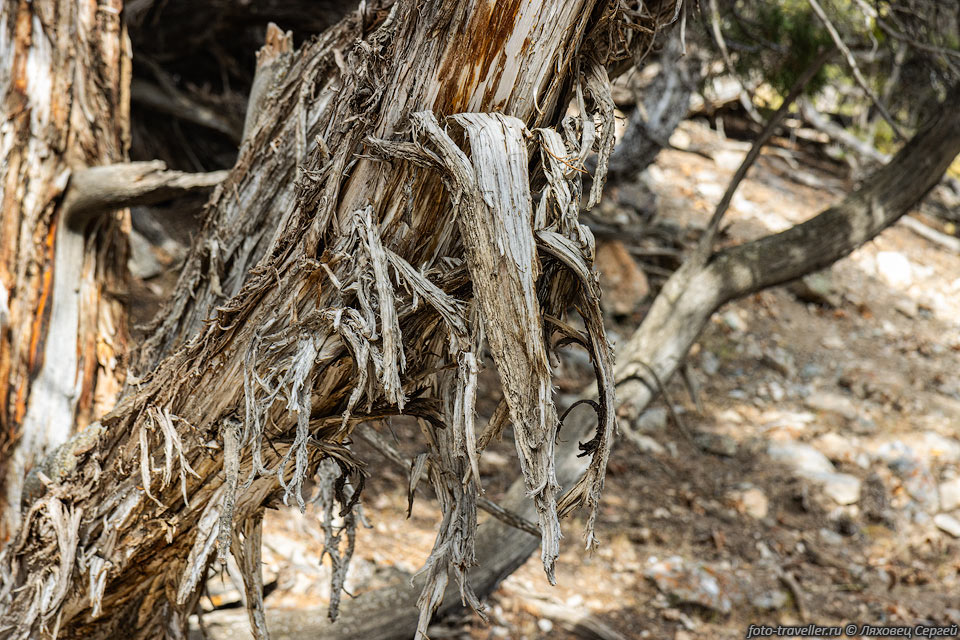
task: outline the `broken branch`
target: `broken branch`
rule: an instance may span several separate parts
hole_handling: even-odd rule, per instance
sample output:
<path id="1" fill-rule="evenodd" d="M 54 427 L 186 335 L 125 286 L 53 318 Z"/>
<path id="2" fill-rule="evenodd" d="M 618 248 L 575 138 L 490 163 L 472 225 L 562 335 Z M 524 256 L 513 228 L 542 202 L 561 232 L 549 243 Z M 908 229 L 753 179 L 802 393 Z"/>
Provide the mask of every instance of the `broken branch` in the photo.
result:
<path id="1" fill-rule="evenodd" d="M 75 230 L 82 230 L 98 213 L 138 205 L 153 204 L 195 191 L 214 187 L 226 178 L 228 171 L 218 171 L 194 174 L 168 170 L 162 161 L 124 163 L 92 167 L 76 171 L 72 175 L 65 195 L 64 210 L 68 225 Z"/>

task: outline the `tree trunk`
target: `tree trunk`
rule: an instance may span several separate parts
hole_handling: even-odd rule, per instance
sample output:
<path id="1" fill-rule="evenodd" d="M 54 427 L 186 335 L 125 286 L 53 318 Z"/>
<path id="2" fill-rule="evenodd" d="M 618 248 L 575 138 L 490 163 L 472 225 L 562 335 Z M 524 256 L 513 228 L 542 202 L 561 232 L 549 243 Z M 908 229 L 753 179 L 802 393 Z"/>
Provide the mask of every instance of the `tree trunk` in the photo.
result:
<path id="1" fill-rule="evenodd" d="M 0 93 L 4 117 L 0 135 L 0 416 L 0 539 L 8 540 L 19 522 L 21 489 L 25 473 L 74 432 L 97 420 L 114 406 L 123 384 L 128 341 L 123 304 L 128 214 L 120 210 L 85 228 L 72 228 L 65 219 L 61 196 L 73 172 L 91 166 L 125 161 L 129 137 L 128 98 L 130 67 L 129 42 L 120 15 L 122 3 L 5 0 L 0 11 Z"/>
<path id="2" fill-rule="evenodd" d="M 253 626 L 265 638 L 254 549 L 263 507 L 277 498 L 303 503 L 302 485 L 320 465 L 331 555 L 348 561 L 353 507 L 362 485 L 362 467 L 348 448 L 350 431 L 365 419 L 400 412 L 419 416 L 433 463 L 430 478 L 446 514 L 419 600 L 421 633 L 443 596 L 449 567 L 463 597 L 476 604 L 464 573 L 474 562 L 477 483 L 473 406 L 481 341 L 488 340 L 501 377 L 521 466 L 542 534 L 542 559 L 550 578 L 559 540 L 558 515 L 583 502 L 595 516 L 613 429 L 611 368 L 591 270 L 592 238 L 576 221 L 580 189 L 578 166 L 599 139 L 602 168 L 612 146 L 612 104 L 605 67 L 629 55 L 609 45 L 647 46 L 649 34 L 676 17 L 675 2 L 647 5 L 640 30 L 627 30 L 618 8 L 590 0 L 560 3 L 535 0 L 370 4 L 295 53 L 280 40 L 268 52 L 270 78 L 233 170 L 215 192 L 172 299 L 135 355 L 122 397 L 107 415 L 123 379 L 121 307 L 106 297 L 122 272 L 123 246 L 111 208 L 126 201 L 112 192 L 83 208 L 94 235 L 81 236 L 79 224 L 56 224 L 66 166 L 122 161 L 128 74 L 119 8 L 7 1 L 2 25 L 13 66 L 5 90 L 7 115 L 18 117 L 19 132 L 4 128 L 4 150 L 18 148 L 4 168 L 4 292 L 11 300 L 3 345 L 6 430 L 51 423 L 64 435 L 99 417 L 32 469 L 20 530 L 3 551 L 0 637 L 182 637 L 215 550 L 243 557 Z M 583 315 L 603 399 L 601 427 L 586 448 L 591 460 L 586 478 L 559 501 L 553 456 L 556 423 L 546 354 L 552 334 L 572 302 Z M 64 398 L 48 402 L 42 363 L 54 366 L 52 388 Z M 575 94 L 582 114 L 555 130 Z M 53 262 L 56 255 L 53 289 L 43 293 L 42 267 Z M 93 86 L 62 86 L 68 80 L 96 70 Z M 71 277 L 81 276 L 79 311 L 73 312 Z M 33 181 L 29 162 L 44 168 L 45 184 Z M 44 117 L 63 120 L 53 142 Z M 58 259 L 68 237 L 75 248 Z M 121 133 L 98 131 L 104 121 Z"/>

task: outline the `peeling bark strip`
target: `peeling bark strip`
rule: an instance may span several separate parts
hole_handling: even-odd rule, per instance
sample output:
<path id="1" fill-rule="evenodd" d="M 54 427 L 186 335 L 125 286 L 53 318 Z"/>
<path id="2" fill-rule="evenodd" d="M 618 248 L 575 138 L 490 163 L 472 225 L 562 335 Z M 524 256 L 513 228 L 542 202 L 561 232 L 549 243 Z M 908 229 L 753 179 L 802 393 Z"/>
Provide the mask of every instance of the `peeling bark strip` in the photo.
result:
<path id="1" fill-rule="evenodd" d="M 415 121 L 438 151 L 448 173 L 457 207 L 457 223 L 462 236 L 473 281 L 473 291 L 480 304 L 482 321 L 503 385 L 515 431 L 515 441 L 521 467 L 531 496 L 536 500 L 543 541 L 542 560 L 550 582 L 555 583 L 554 566 L 559 550 L 560 529 L 556 508 L 557 485 L 553 465 L 553 450 L 557 423 L 536 285 L 540 272 L 532 226 L 532 212 L 524 125 L 519 120 L 495 114 L 460 114 L 451 119 L 463 127 L 471 146 L 470 159 L 446 136 L 430 114 L 417 114 Z"/>
<path id="2" fill-rule="evenodd" d="M 17 525 L 22 477 L 57 445 L 113 407 L 124 379 L 123 359 L 127 349 L 124 309 L 108 292 L 123 290 L 127 244 L 120 232 L 126 222 L 107 216 L 86 238 L 68 229 L 60 198 L 72 170 L 125 161 L 129 137 L 128 99 L 130 68 L 129 42 L 120 16 L 121 0 L 95 2 L 3 0 L 0 4 L 0 244 L 0 288 L 5 294 L 0 346 L 0 540 L 8 540 Z"/>
<path id="3" fill-rule="evenodd" d="M 61 638 L 105 638 L 133 628 L 133 638 L 182 635 L 219 540 L 240 555 L 258 534 L 248 528 L 269 501 L 292 498 L 303 507 L 305 481 L 317 475 L 330 555 L 336 558 L 333 589 L 339 592 L 351 551 L 353 509 L 362 488 L 364 469 L 345 443 L 359 423 L 401 411 L 420 418 L 432 482 L 445 512 L 419 597 L 422 634 L 451 574 L 462 599 L 479 607 L 466 576 L 475 559 L 477 480 L 473 470 L 483 446 L 473 443 L 472 399 L 484 336 L 493 348 L 519 438 L 517 449 L 542 529 L 544 565 L 551 574 L 560 534 L 556 513 L 586 501 L 594 518 L 613 426 L 610 356 L 599 325 L 591 236 L 576 220 L 582 192 L 580 165 L 595 141 L 608 139 L 602 67 L 630 55 L 611 46 L 645 49 L 654 28 L 674 14 L 675 1 L 644 5 L 646 13 L 626 12 L 620 2 L 519 0 L 502 9 L 492 1 L 419 3 L 403 0 L 394 4 L 372 2 L 294 54 L 275 74 L 234 168 L 212 195 L 204 228 L 196 239 L 170 303 L 137 356 L 139 379 L 102 421 L 95 448 L 66 445 L 76 464 L 30 504 L 22 529 L 0 561 L 0 637 L 41 637 L 58 624 Z M 601 391 L 601 426 L 581 450 L 591 456 L 591 475 L 558 504 L 553 455 L 556 426 L 546 354 L 552 333 L 570 334 L 563 317 L 572 304 L 584 317 L 589 335 L 574 337 L 593 354 Z M 415 113 L 436 112 L 467 135 L 463 150 L 426 117 Z M 255 560 L 239 559 L 258 630 Z M 515 309 L 493 299 L 491 278 L 503 275 Z M 579 95 L 579 117 L 562 118 L 569 100 Z M 528 129 L 541 144 L 527 156 Z M 51 592 L 46 585 L 66 579 L 68 588 Z M 497 140 L 500 149 L 485 148 L 483 140 Z"/>

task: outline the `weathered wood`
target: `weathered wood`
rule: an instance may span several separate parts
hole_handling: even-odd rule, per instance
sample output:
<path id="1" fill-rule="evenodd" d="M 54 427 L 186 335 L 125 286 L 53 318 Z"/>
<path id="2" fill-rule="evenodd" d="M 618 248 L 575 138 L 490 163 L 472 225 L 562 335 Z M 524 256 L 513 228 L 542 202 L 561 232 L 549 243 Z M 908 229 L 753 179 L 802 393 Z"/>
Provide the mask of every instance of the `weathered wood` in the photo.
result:
<path id="1" fill-rule="evenodd" d="M 67 227 L 74 233 L 82 234 L 91 221 L 102 218 L 111 211 L 139 205 L 154 204 L 195 191 L 214 187 L 226 178 L 228 171 L 220 171 L 198 174 L 191 174 L 175 171 L 167 171 L 164 162 L 154 161 L 115 164 L 92 167 L 75 171 L 70 179 L 62 205 Z"/>
<path id="2" fill-rule="evenodd" d="M 3 115 L 0 136 L 0 284 L 6 303 L 0 333 L 0 541 L 11 537 L 19 516 L 20 488 L 25 472 L 79 428 L 102 416 L 114 406 L 124 380 L 127 340 L 124 309 L 115 294 L 124 290 L 126 244 L 122 233 L 129 224 L 126 214 L 106 216 L 84 236 L 65 226 L 61 196 L 71 174 L 88 166 L 124 162 L 129 141 L 128 97 L 130 69 L 129 44 L 120 14 L 121 1 L 94 2 L 4 0 L 0 6 L 0 106 Z"/>
<path id="3" fill-rule="evenodd" d="M 610 121 L 594 132 L 594 116 L 604 102 L 602 65 L 625 57 L 608 44 L 643 43 L 652 30 L 611 35 L 622 26 L 617 8 L 586 0 L 566 4 L 529 0 L 374 4 L 300 49 L 277 79 L 231 173 L 212 195 L 207 220 L 188 257 L 176 291 L 137 359 L 138 378 L 95 433 L 95 442 L 63 448 L 66 469 L 31 504 L 22 529 L 3 557 L 1 636 L 43 635 L 56 623 L 63 638 L 103 638 L 135 628 L 133 638 L 182 633 L 224 522 L 246 522 L 274 498 L 301 500 L 303 482 L 324 457 L 340 469 L 325 481 L 345 515 L 362 480 L 361 467 L 343 443 L 355 425 L 370 416 L 402 411 L 422 418 L 424 437 L 442 472 L 430 474 L 446 513 L 421 600 L 421 631 L 445 586 L 447 566 L 459 572 L 457 588 L 465 599 L 475 602 L 461 572 L 472 564 L 477 485 L 469 476 L 469 415 L 481 335 L 495 343 L 513 324 L 472 311 L 477 256 L 466 262 L 458 220 L 465 204 L 448 165 L 438 162 L 436 141 L 421 137 L 413 114 L 426 109 L 440 119 L 462 112 L 501 111 L 562 152 L 556 159 L 534 146 L 536 163 L 548 165 L 551 186 L 536 209 L 515 217 L 515 224 L 554 234 L 551 255 L 538 245 L 526 273 L 514 266 L 516 277 L 532 282 L 538 263 L 537 302 L 557 318 L 575 301 L 584 313 L 606 407 L 612 409 L 612 385 L 589 265 L 593 241 L 572 217 L 579 207 L 579 174 L 567 175 L 558 165 L 581 162 L 595 134 L 607 138 Z M 540 451 L 551 438 L 549 400 L 511 391 L 511 413 L 534 415 L 527 480 L 540 496 L 537 512 L 545 523 L 554 522 L 553 462 Z M 566 509 L 586 501 L 594 518 L 612 429 L 605 429 L 590 443 L 591 471 L 565 500 Z M 242 425 L 238 458 L 227 465 L 240 483 L 225 482 L 221 431 Z M 577 84 L 590 84 L 590 99 L 560 133 L 537 127 L 558 125 Z M 478 185 L 512 165 L 503 153 L 485 165 L 469 158 Z M 557 530 L 548 526 L 545 564 L 550 568 Z M 646 13 L 653 26 L 661 13 L 674 15 L 674 1 Z M 541 316 L 515 320 L 544 332 Z M 531 363 L 513 358 L 510 363 L 531 375 Z M 505 377 L 508 385 L 525 376 L 520 370 Z M 481 188 L 483 207 L 498 206 Z M 495 252 L 473 244 L 472 253 Z"/>
<path id="4" fill-rule="evenodd" d="M 911 209 L 938 180 L 960 150 L 960 114 L 945 108 L 936 120 L 909 142 L 899 154 L 840 204 L 787 231 L 716 253 L 707 265 L 691 269 L 691 261 L 666 284 L 639 328 L 618 352 L 616 378 L 625 400 L 641 412 L 658 393 L 657 379 L 666 380 L 673 375 L 714 312 L 730 300 L 788 281 L 834 262 L 873 237 Z M 417 614 L 414 602 L 420 587 L 403 584 L 363 595 L 345 604 L 340 627 L 322 619 L 322 609 L 268 612 L 267 619 L 275 640 L 300 640 L 311 637 L 338 640 L 357 637 L 391 640 L 409 637 L 414 630 Z M 480 526 L 477 544 L 478 568 L 470 573 L 469 581 L 477 595 L 488 594 L 538 548 L 537 539 L 500 521 L 489 521 Z M 557 480 L 566 487 L 583 474 L 587 466 L 578 456 L 578 442 L 589 430 L 593 415 L 583 410 L 572 415 L 567 426 L 572 437 L 558 445 Z M 218 611 L 204 617 L 207 631 L 213 640 L 247 637 L 244 616 L 228 611 Z M 527 519 L 534 514 L 533 505 L 523 497 L 524 483 L 517 481 L 501 504 Z M 439 610 L 441 614 L 461 606 L 456 590 L 449 587 Z"/>

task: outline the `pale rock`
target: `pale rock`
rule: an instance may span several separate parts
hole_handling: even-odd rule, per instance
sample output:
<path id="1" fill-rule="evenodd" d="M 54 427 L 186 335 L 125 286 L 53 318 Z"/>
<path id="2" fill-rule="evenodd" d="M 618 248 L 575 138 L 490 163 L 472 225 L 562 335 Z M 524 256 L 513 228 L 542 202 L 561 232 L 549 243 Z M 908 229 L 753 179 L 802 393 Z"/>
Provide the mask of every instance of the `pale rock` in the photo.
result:
<path id="1" fill-rule="evenodd" d="M 668 421 L 668 410 L 663 407 L 655 407 L 647 410 L 642 414 L 633 422 L 633 426 L 637 431 L 645 433 L 653 433 L 662 431 L 666 428 Z"/>
<path id="2" fill-rule="evenodd" d="M 826 528 L 821 528 L 818 533 L 820 540 L 827 544 L 838 546 L 844 543 L 844 539 L 842 535 L 836 532 Z"/>
<path id="3" fill-rule="evenodd" d="M 605 312 L 614 315 L 630 315 L 636 311 L 650 292 L 649 282 L 644 272 L 638 266 L 626 247 L 622 242 L 615 240 L 599 244 L 596 250 L 595 265 L 600 275 L 600 284 L 604 294 L 601 298 L 601 304 Z"/>
<path id="4" fill-rule="evenodd" d="M 837 462 L 854 462 L 857 452 L 857 445 L 849 439 L 836 433 L 831 431 L 824 434 L 815 439 L 811 444 L 831 460 Z"/>
<path id="5" fill-rule="evenodd" d="M 960 462 L 960 443 L 953 439 L 945 437 L 933 431 L 926 431 L 915 439 L 910 439 L 910 444 L 919 456 L 942 463 L 953 464 Z"/>
<path id="6" fill-rule="evenodd" d="M 878 275 L 890 285 L 896 287 L 907 287 L 913 282 L 913 267 L 909 259 L 900 252 L 888 251 L 882 251 L 877 253 L 876 258 L 876 266 Z"/>
<path id="7" fill-rule="evenodd" d="M 628 439 L 642 452 L 650 454 L 662 455 L 667 453 L 666 449 L 658 442 L 649 436 L 641 434 L 635 434 Z"/>
<path id="8" fill-rule="evenodd" d="M 755 608 L 764 611 L 774 611 L 782 608 L 788 603 L 788 595 L 785 591 L 778 589 L 764 593 L 754 598 L 751 602 Z"/>
<path id="9" fill-rule="evenodd" d="M 677 555 L 661 561 L 654 557 L 650 557 L 644 576 L 655 584 L 660 591 L 679 602 L 696 604 L 723 613 L 729 613 L 732 608 L 732 595 L 740 595 L 738 587 L 730 573 L 718 567 L 708 566 L 702 563 L 689 562 Z"/>
<path id="10" fill-rule="evenodd" d="M 722 149 L 713 152 L 712 156 L 717 166 L 726 171 L 735 171 L 743 161 L 745 154 L 739 151 Z"/>
<path id="11" fill-rule="evenodd" d="M 934 516 L 933 519 L 933 523 L 939 528 L 953 537 L 960 538 L 960 520 L 951 515 L 941 513 Z"/>
<path id="12" fill-rule="evenodd" d="M 718 201 L 724 193 L 725 187 L 721 184 L 710 182 L 701 182 L 697 185 L 696 190 L 697 194 L 706 199 L 713 202 Z"/>
<path id="13" fill-rule="evenodd" d="M 768 386 L 771 399 L 776 402 L 779 402 L 783 400 L 785 396 L 785 390 L 780 384 L 775 381 L 771 381 Z"/>
<path id="14" fill-rule="evenodd" d="M 737 454 L 738 446 L 736 440 L 729 436 L 724 434 L 703 431 L 699 431 L 694 436 L 695 441 L 703 450 L 716 455 L 727 457 L 733 457 Z"/>
<path id="15" fill-rule="evenodd" d="M 837 414 L 849 420 L 853 420 L 857 418 L 859 413 L 852 401 L 847 397 L 841 394 L 827 391 L 816 391 L 808 396 L 805 400 L 806 406 L 812 410 Z"/>
<path id="16" fill-rule="evenodd" d="M 735 310 L 731 309 L 722 315 L 722 320 L 727 327 L 736 332 L 741 333 L 746 332 L 748 328 L 746 323 Z"/>
<path id="17" fill-rule="evenodd" d="M 960 507 L 960 477 L 943 482 L 939 486 L 940 507 L 943 511 L 951 511 Z"/>
<path id="18" fill-rule="evenodd" d="M 833 308 L 838 307 L 841 302 L 841 297 L 834 284 L 831 270 L 827 269 L 809 274 L 787 285 L 787 290 L 800 301 Z"/>
<path id="19" fill-rule="evenodd" d="M 745 489 L 733 490 L 727 494 L 727 499 L 737 511 L 744 514 L 759 520 L 764 518 L 768 515 L 769 509 L 769 500 L 763 491 L 755 487 Z"/>
<path id="20" fill-rule="evenodd" d="M 152 246 L 146 238 L 135 230 L 133 230 L 128 235 L 129 239 L 130 255 L 128 261 L 128 268 L 131 274 L 136 278 L 144 280 L 152 278 L 163 272 L 163 267 L 154 255 Z"/>
<path id="21" fill-rule="evenodd" d="M 713 352 L 706 350 L 701 355 L 701 368 L 706 375 L 713 376 L 719 371 L 720 365 L 719 361 Z"/>
<path id="22" fill-rule="evenodd" d="M 909 318 L 915 318 L 918 312 L 918 304 L 913 300 L 909 298 L 903 298 L 898 300 L 894 304 L 894 309 Z"/>
<path id="23" fill-rule="evenodd" d="M 859 501 L 861 493 L 861 483 L 859 479 L 849 474 L 841 473 L 830 473 L 828 474 L 817 474 L 810 478 L 822 482 L 822 487 L 824 494 L 834 500 L 837 504 L 844 505 L 848 505 L 853 504 Z"/>
<path id="24" fill-rule="evenodd" d="M 822 338 L 821 342 L 822 346 L 828 349 L 835 350 L 839 350 L 844 348 L 845 344 L 843 340 L 838 336 L 834 335 L 830 335 Z"/>
<path id="25" fill-rule="evenodd" d="M 810 445 L 791 441 L 772 443 L 768 446 L 767 452 L 773 461 L 784 465 L 801 475 L 805 475 L 818 473 L 827 474 L 835 472 L 834 466 L 825 455 Z"/>

